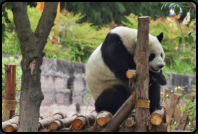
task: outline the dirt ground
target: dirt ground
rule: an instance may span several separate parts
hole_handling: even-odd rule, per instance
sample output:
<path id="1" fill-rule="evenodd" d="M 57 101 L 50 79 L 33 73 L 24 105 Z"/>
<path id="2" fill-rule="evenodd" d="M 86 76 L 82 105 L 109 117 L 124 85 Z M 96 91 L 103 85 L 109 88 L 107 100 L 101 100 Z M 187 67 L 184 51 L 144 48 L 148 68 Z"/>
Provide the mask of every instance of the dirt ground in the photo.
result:
<path id="1" fill-rule="evenodd" d="M 67 115 L 67 117 L 71 117 L 73 114 L 77 114 L 77 113 L 83 115 L 87 115 L 92 112 L 95 108 L 96 107 L 90 106 L 89 105 L 86 111 L 86 106 L 80 106 L 80 108 L 79 113 L 76 110 L 76 104 L 73 104 L 68 106 L 62 105 L 53 104 L 50 106 L 41 106 L 40 109 L 40 116 L 47 116 L 52 115 L 56 113 L 61 112 Z"/>

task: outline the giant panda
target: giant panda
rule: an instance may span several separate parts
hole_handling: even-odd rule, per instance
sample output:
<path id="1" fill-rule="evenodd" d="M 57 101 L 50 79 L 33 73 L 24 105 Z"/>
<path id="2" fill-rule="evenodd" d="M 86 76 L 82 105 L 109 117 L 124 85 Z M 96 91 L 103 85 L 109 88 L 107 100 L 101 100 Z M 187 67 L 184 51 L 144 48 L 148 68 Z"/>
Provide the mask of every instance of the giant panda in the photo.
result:
<path id="1" fill-rule="evenodd" d="M 130 69 L 136 69 L 136 61 L 134 60 L 135 50 L 137 43 L 137 29 L 132 29 L 124 26 L 120 26 L 111 30 L 107 35 L 105 39 L 96 49 L 90 56 L 86 65 L 86 80 L 88 87 L 91 91 L 95 102 L 95 108 L 97 112 L 103 111 L 103 110 L 111 112 L 114 115 L 116 112 L 128 98 L 131 94 L 128 84 L 128 79 L 126 76 L 126 72 Z M 165 65 L 164 60 L 165 56 L 164 51 L 161 45 L 161 42 L 163 38 L 163 32 L 156 37 L 149 34 L 149 74 L 150 80 L 149 85 L 150 113 L 157 109 L 161 109 L 160 102 L 160 85 L 166 85 L 166 79 L 162 73 L 162 69 Z"/>

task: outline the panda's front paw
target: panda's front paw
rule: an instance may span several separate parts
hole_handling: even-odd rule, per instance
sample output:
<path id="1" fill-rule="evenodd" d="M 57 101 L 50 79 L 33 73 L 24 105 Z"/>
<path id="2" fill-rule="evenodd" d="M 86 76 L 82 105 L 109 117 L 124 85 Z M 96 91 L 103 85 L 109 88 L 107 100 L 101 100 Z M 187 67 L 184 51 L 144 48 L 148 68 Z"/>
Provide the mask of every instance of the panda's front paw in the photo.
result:
<path id="1" fill-rule="evenodd" d="M 151 109 L 150 114 L 151 114 L 156 110 L 161 110 L 163 108 L 159 105 L 157 105 L 152 108 L 154 109 Z"/>

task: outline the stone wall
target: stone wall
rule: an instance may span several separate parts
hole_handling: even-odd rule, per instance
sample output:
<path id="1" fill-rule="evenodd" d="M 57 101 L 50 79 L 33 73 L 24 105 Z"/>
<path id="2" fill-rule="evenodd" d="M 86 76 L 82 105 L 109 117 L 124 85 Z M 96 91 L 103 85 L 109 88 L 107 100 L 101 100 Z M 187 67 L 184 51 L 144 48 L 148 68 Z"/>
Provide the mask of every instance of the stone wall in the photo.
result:
<path id="1" fill-rule="evenodd" d="M 90 95 L 86 92 L 88 89 L 85 79 L 85 70 L 86 64 L 73 62 L 68 61 L 64 60 L 55 59 L 43 58 L 43 63 L 41 67 L 41 87 L 44 95 L 44 99 L 42 102 L 41 106 L 48 106 L 52 104 L 63 105 L 69 105 L 75 103 L 79 103 L 80 105 L 84 105 L 84 101 L 87 101 L 86 96 Z M 196 76 L 192 75 L 188 75 L 172 73 L 168 73 L 169 78 L 167 80 L 167 84 L 162 88 L 168 88 L 170 89 L 179 86 L 192 85 L 196 85 Z M 89 104 L 90 106 L 94 106 L 94 101 L 92 97 Z M 187 94 L 188 89 L 192 88 L 190 86 L 184 89 Z M 6 55 L 2 54 L 2 57 L 9 57 L 9 55 Z M 21 56 L 15 56 L 15 58 L 19 58 Z"/>

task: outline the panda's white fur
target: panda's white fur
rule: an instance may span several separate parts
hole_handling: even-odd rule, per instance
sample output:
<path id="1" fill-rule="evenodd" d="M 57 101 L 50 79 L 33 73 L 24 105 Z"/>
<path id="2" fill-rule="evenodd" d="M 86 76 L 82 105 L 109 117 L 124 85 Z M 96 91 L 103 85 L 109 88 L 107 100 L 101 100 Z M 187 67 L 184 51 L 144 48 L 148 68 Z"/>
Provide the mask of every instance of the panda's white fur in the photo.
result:
<path id="1" fill-rule="evenodd" d="M 154 53 L 155 53 L 156 57 L 153 61 L 149 62 L 149 69 L 154 72 L 160 72 L 158 71 L 162 68 L 158 68 L 158 65 L 164 65 L 164 60 L 165 56 L 164 51 L 161 45 L 161 44 L 155 36 L 149 34 L 149 54 Z M 126 47 L 128 51 L 132 54 L 135 54 L 135 48 L 137 44 L 137 29 L 132 29 L 127 27 L 121 26 L 119 27 L 117 27 L 110 31 L 110 33 L 114 33 L 119 35 L 121 37 L 122 41 Z M 161 54 L 161 52 L 164 55 L 162 59 Z M 150 67 L 152 67 L 156 70 L 154 70 Z M 136 61 L 135 62 L 136 64 Z"/>
<path id="2" fill-rule="evenodd" d="M 92 94 L 95 101 L 99 95 L 107 88 L 113 85 L 118 84 L 125 84 L 118 80 L 113 73 L 105 64 L 102 58 L 101 54 L 101 50 L 102 42 L 97 48 L 91 55 L 88 60 L 86 67 L 86 80 L 89 88 L 92 92 Z M 118 27 L 117 27 L 110 31 L 110 33 L 114 33 L 119 35 L 121 38 L 128 51 L 132 54 L 134 53 L 135 48 L 137 44 L 137 30 L 122 26 Z M 149 34 L 149 54 L 151 53 L 155 53 L 156 57 L 153 61 L 149 62 L 149 69 L 154 72 L 156 72 L 150 68 L 153 67 L 154 69 L 159 71 L 158 65 L 164 65 L 164 60 L 165 56 L 164 51 L 160 43 L 156 37 Z M 161 53 L 163 54 L 163 58 L 160 57 Z"/>
<path id="3" fill-rule="evenodd" d="M 126 53 L 129 53 L 128 52 L 132 55 L 134 55 L 136 44 L 137 46 L 137 31 L 138 30 L 129 28 L 122 26 L 115 28 L 109 32 L 106 38 L 104 42 L 100 44 L 94 52 L 90 56 L 86 65 L 86 81 L 88 86 L 92 93 L 94 100 L 96 101 L 98 97 L 102 94 L 105 89 L 111 88 L 115 85 L 122 85 L 123 87 L 127 87 L 128 85 L 128 81 L 124 80 L 123 82 L 123 76 L 120 80 L 118 77 L 117 79 L 118 75 L 116 76 L 115 72 L 111 71 L 115 68 L 111 67 L 111 68 L 105 64 L 103 54 L 108 52 L 109 51 L 105 52 L 103 44 L 105 43 L 106 46 L 111 45 L 119 45 L 122 43 L 126 49 Z M 164 66 L 164 60 L 165 56 L 164 51 L 161 45 L 161 44 L 156 37 L 149 34 L 149 56 L 151 53 L 155 54 L 155 58 L 151 61 L 149 63 L 149 70 L 155 73 L 158 73 L 161 69 L 162 68 L 158 66 Z M 110 40 L 110 42 L 115 39 L 113 37 L 115 33 L 117 37 L 118 37 L 118 35 L 120 40 L 117 38 L 116 42 L 112 43 L 109 44 L 107 40 Z M 122 56 L 122 54 L 126 56 L 124 52 L 121 53 L 118 49 L 114 52 L 113 50 L 114 56 L 118 51 Z M 121 66 L 119 66 L 120 70 L 117 67 L 117 72 L 123 71 Z M 137 63 L 132 59 L 134 63 L 132 63 L 132 67 L 134 68 L 134 64 Z M 127 68 L 125 66 L 125 71 Z M 125 75 L 123 72 L 121 74 Z M 108 104 L 107 103 L 108 106 L 112 103 Z M 127 69 L 132 69 L 133 68 L 129 68 Z M 107 95 L 108 97 L 108 92 Z M 124 93 L 127 94 L 129 93 Z M 103 46 L 103 50 L 102 49 Z"/>
<path id="4" fill-rule="evenodd" d="M 97 98 L 104 90 L 105 89 L 113 85 L 118 84 L 123 84 L 122 82 L 117 79 L 113 73 L 105 64 L 102 58 L 101 53 L 101 48 L 102 42 L 97 48 L 91 55 L 88 60 L 88 61 L 86 65 L 86 81 L 88 86 L 92 93 L 94 100 L 98 99 Z"/>

